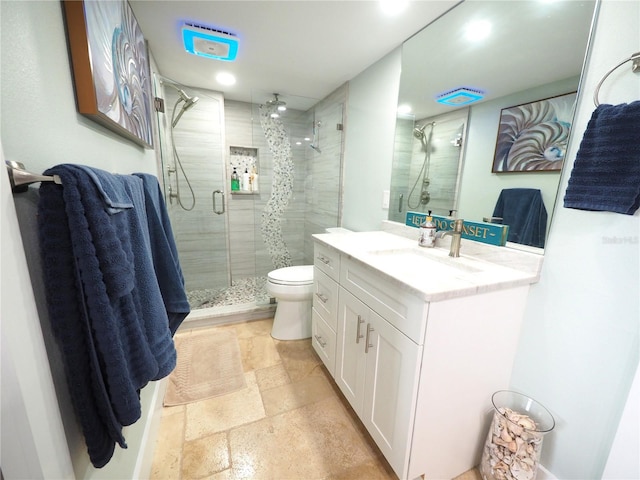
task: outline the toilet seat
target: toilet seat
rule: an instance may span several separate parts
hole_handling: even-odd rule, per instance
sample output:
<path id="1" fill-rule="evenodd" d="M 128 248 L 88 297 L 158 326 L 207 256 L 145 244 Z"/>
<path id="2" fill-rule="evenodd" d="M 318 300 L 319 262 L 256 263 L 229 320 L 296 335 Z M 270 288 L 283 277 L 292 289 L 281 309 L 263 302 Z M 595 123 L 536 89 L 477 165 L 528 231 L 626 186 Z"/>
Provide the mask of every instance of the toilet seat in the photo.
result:
<path id="1" fill-rule="evenodd" d="M 313 265 L 303 265 L 299 266 L 285 267 L 269 272 L 267 276 L 269 282 L 279 285 L 307 285 L 313 283 Z"/>

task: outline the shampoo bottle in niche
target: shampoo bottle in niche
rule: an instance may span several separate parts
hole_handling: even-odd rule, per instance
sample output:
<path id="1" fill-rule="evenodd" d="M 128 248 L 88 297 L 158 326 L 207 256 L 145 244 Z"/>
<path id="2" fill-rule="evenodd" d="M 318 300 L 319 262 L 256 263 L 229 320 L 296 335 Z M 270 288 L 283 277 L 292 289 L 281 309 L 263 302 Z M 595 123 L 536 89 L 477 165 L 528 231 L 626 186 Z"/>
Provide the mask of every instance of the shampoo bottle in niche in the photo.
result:
<path id="1" fill-rule="evenodd" d="M 251 191 L 250 179 L 250 175 L 247 168 L 245 168 L 245 171 L 242 175 L 241 183 L 241 187 L 240 187 L 242 191 Z"/>
<path id="2" fill-rule="evenodd" d="M 233 172 L 231 176 L 231 190 L 234 191 L 239 191 L 240 189 L 240 183 L 239 176 L 236 170 L 236 167 L 234 167 Z"/>
<path id="3" fill-rule="evenodd" d="M 255 166 L 254 165 L 252 169 L 251 180 L 251 190 L 254 192 L 258 192 L 258 176 L 257 171 Z"/>
<path id="4" fill-rule="evenodd" d="M 432 220 L 432 216 L 428 215 L 425 222 L 420 226 L 419 245 L 423 247 L 434 247 L 435 243 L 436 227 Z"/>

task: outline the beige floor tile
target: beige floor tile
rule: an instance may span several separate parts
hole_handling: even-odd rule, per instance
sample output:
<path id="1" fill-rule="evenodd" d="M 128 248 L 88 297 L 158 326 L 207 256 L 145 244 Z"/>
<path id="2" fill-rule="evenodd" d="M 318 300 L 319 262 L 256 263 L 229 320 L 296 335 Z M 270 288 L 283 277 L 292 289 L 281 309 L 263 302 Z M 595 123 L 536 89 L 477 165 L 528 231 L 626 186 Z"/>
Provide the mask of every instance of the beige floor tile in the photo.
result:
<path id="1" fill-rule="evenodd" d="M 286 370 L 292 382 L 295 382 L 312 375 L 325 375 L 322 371 L 322 362 L 313 349 L 310 339 L 304 340 L 290 341 L 275 341 L 276 348 L 279 353 Z"/>
<path id="2" fill-rule="evenodd" d="M 151 469 L 151 480 L 180 480 L 180 471 L 181 455 L 184 436 L 184 411 L 174 411 L 174 414 L 163 416 L 159 430 L 157 442 Z"/>
<path id="3" fill-rule="evenodd" d="M 478 468 L 475 468 L 465 472 L 454 479 L 455 480 L 482 480 L 482 477 Z"/>
<path id="4" fill-rule="evenodd" d="M 176 414 L 184 414 L 186 407 L 185 405 L 177 405 L 175 406 L 164 406 L 161 413 L 162 416 L 168 416 Z"/>
<path id="5" fill-rule="evenodd" d="M 208 477 L 206 477 L 206 480 L 237 480 L 237 478 L 234 474 L 232 469 L 228 469 L 214 474 Z"/>
<path id="6" fill-rule="evenodd" d="M 245 377 L 247 388 L 225 395 L 216 397 L 187 405 L 186 414 L 186 427 L 185 436 L 186 440 L 192 440 L 215 433 L 220 432 L 261 419 L 265 416 L 264 408 L 254 372 L 246 372 Z"/>
<path id="7" fill-rule="evenodd" d="M 266 319 L 262 320 L 258 320 L 249 322 L 245 322 L 231 325 L 229 327 L 235 330 L 238 338 L 247 338 L 264 335 L 269 336 L 271 332 L 273 323 L 273 319 Z"/>
<path id="8" fill-rule="evenodd" d="M 251 337 L 239 338 L 238 341 L 242 357 L 243 368 L 245 372 L 269 367 L 281 363 L 280 356 L 275 346 L 274 341 L 270 335 L 260 335 Z"/>
<path id="9" fill-rule="evenodd" d="M 335 398 L 329 399 L 231 430 L 229 436 L 232 464 L 235 476 L 239 478 L 291 480 L 310 479 L 321 479 L 349 468 L 373 460 L 370 452 L 363 444 L 359 434 L 352 426 L 343 408 Z"/>
<path id="10" fill-rule="evenodd" d="M 298 382 L 292 383 L 262 391 L 262 395 L 266 416 L 274 416 L 287 411 L 291 410 L 331 397 L 334 393 L 330 383 L 322 376 L 310 376 Z"/>
<path id="11" fill-rule="evenodd" d="M 283 365 L 280 364 L 255 371 L 256 380 L 261 392 L 265 391 L 272 388 L 277 387 L 291 383 L 291 381 Z"/>
<path id="12" fill-rule="evenodd" d="M 182 480 L 195 479 L 199 479 L 229 469 L 230 463 L 229 452 L 227 438 L 227 433 L 223 432 L 195 440 L 185 442 L 183 451 L 182 472 Z"/>
<path id="13" fill-rule="evenodd" d="M 388 465 L 374 459 L 356 466 L 355 467 L 351 467 L 337 474 L 328 476 L 325 480 L 354 480 L 358 479 L 375 480 L 398 480 L 398 478 Z"/>
<path id="14" fill-rule="evenodd" d="M 191 404 L 164 408 L 158 441 L 152 467 L 151 480 L 241 480 L 396 480 L 396 476 L 314 352 L 310 341 L 277 341 L 270 336 L 272 319 L 215 327 L 235 330 L 242 353 L 247 389 Z M 453 480 L 482 480 L 478 470 L 474 468 Z M 177 335 L 191 335 L 194 331 L 188 330 Z"/>

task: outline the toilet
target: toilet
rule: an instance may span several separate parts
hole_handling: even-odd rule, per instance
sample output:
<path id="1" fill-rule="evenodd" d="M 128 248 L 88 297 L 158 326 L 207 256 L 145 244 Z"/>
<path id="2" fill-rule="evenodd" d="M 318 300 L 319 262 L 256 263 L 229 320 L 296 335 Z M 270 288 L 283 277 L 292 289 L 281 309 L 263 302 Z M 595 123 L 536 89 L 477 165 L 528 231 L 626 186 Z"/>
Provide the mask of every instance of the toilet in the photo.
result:
<path id="1" fill-rule="evenodd" d="M 280 268 L 268 273 L 267 278 L 266 290 L 270 297 L 276 298 L 277 306 L 271 333 L 272 337 L 279 340 L 297 340 L 311 337 L 311 322 L 312 300 L 314 288 L 313 264 Z M 324 230 L 328 233 L 347 233 L 351 231 L 340 227 L 334 227 Z"/>
<path id="2" fill-rule="evenodd" d="M 313 265 L 304 265 L 281 268 L 268 273 L 266 289 L 268 294 L 278 300 L 271 334 L 273 338 L 280 340 L 295 340 L 309 338 L 311 334 L 311 313 L 313 290 Z"/>

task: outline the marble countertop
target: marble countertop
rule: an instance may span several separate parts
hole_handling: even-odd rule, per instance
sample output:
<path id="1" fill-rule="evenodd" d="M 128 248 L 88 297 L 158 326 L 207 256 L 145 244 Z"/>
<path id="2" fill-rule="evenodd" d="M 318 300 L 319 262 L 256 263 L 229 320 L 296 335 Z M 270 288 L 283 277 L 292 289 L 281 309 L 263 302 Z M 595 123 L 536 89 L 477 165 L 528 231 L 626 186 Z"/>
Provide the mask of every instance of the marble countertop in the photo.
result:
<path id="1" fill-rule="evenodd" d="M 437 301 L 531 284 L 539 281 L 539 271 L 528 267 L 526 253 L 522 263 L 514 260 L 513 253 L 504 251 L 506 260 L 501 262 L 499 250 L 470 248 L 475 254 L 464 253 L 466 243 L 463 239 L 460 258 L 448 257 L 449 249 L 447 241 L 434 248 L 419 247 L 416 240 L 382 231 L 328 234 L 315 234 L 312 238 L 324 245 L 337 250 L 371 270 L 372 275 L 380 275 L 428 301 Z"/>

